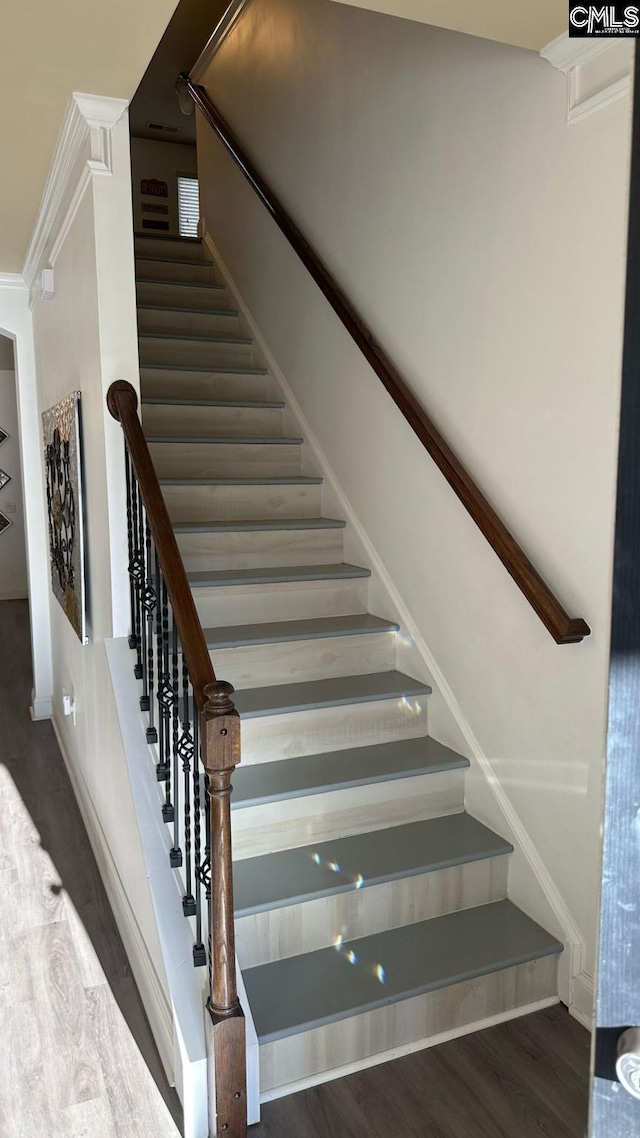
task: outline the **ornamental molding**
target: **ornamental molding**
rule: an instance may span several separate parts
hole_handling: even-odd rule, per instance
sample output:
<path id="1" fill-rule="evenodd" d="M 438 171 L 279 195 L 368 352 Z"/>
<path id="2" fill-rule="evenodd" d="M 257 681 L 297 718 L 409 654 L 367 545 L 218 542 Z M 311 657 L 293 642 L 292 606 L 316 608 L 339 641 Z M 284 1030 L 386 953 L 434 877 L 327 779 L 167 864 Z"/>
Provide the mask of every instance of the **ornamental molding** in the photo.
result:
<path id="1" fill-rule="evenodd" d="M 627 95 L 631 91 L 635 39 L 631 37 L 621 37 L 571 38 L 566 31 L 545 47 L 540 53 L 552 66 L 566 74 L 568 82 L 567 120 L 570 125 L 578 122 Z"/>
<path id="2" fill-rule="evenodd" d="M 25 262 L 22 275 L 30 292 L 30 307 L 34 307 L 38 300 L 52 296 L 53 275 L 43 275 L 55 266 L 56 259 L 72 224 L 85 192 L 94 176 L 112 176 L 111 130 L 127 111 L 129 101 L 73 92 L 60 133 Z"/>

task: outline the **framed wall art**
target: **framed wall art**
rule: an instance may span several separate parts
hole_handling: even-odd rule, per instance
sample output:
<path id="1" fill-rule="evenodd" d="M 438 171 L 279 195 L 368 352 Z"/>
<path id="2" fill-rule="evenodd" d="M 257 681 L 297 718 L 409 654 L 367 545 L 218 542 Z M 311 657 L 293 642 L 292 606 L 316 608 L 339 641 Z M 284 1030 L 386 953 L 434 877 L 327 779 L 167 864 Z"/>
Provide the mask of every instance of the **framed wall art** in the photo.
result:
<path id="1" fill-rule="evenodd" d="M 53 592 L 80 641 L 86 644 L 86 601 L 82 485 L 80 412 L 80 392 L 76 391 L 67 396 L 53 407 L 43 413 L 44 452 L 50 547 L 50 563 Z"/>

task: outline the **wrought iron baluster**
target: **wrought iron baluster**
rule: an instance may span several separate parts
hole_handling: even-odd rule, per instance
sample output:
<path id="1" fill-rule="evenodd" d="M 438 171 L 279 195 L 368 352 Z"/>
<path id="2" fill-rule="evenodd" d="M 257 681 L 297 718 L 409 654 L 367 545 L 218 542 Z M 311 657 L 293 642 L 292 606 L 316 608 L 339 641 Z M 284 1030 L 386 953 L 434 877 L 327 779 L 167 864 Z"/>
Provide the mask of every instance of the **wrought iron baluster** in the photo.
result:
<path id="1" fill-rule="evenodd" d="M 202 888 L 200 872 L 201 848 L 201 822 L 200 745 L 200 738 L 199 718 L 194 700 L 194 751 L 193 774 L 194 802 L 194 881 L 196 920 L 196 942 L 193 948 L 193 959 L 196 968 L 207 964 L 206 952 L 202 938 Z"/>
<path id="2" fill-rule="evenodd" d="M 148 617 L 145 598 L 148 575 L 148 566 L 147 562 L 148 550 L 145 537 L 146 526 L 146 512 L 140 492 L 138 498 L 138 515 L 137 519 L 138 533 L 138 543 L 140 566 L 139 584 L 140 606 L 140 656 L 142 667 L 143 690 L 140 699 L 140 708 L 142 712 L 149 711 L 150 705 L 148 683 L 148 645 L 147 641 L 148 623 Z"/>
<path id="3" fill-rule="evenodd" d="M 141 647 L 141 627 L 142 623 L 141 606 L 141 580 L 143 572 L 141 560 L 141 552 L 138 540 L 139 533 L 138 526 L 138 499 L 139 495 L 137 479 L 132 469 L 131 473 L 132 507 L 132 522 L 133 556 L 129 565 L 129 572 L 133 587 L 135 620 L 134 621 L 134 630 L 136 637 L 137 662 L 134 667 L 134 674 L 137 679 L 142 679 L 143 675 Z"/>
<path id="4" fill-rule="evenodd" d="M 190 692 L 189 674 L 183 653 L 182 662 L 182 731 L 178 747 L 178 753 L 182 762 L 182 769 L 184 777 L 184 825 L 185 893 L 183 897 L 183 911 L 185 916 L 195 915 L 196 907 L 192 889 L 191 809 L 191 771 L 195 756 L 194 738 L 191 725 L 191 710 L 192 704 Z M 193 700 L 193 714 L 195 718 L 197 711 Z"/>
<path id="5" fill-rule="evenodd" d="M 158 599 L 155 582 L 155 566 L 154 562 L 157 557 L 152 549 L 151 534 L 149 524 L 147 519 L 145 533 L 146 557 L 146 582 L 143 597 L 147 620 L 147 667 L 149 724 L 146 731 L 146 739 L 149 744 L 157 743 L 158 737 L 155 725 L 154 677 L 154 618 L 158 605 Z"/>
<path id="6" fill-rule="evenodd" d="M 172 868 L 179 868 L 182 864 L 182 854 L 180 846 L 180 821 L 179 817 L 180 783 L 179 737 L 180 731 L 178 634 L 174 614 L 172 609 L 171 620 L 171 652 L 172 712 L 172 744 L 171 748 L 172 768 L 173 802 L 174 816 L 173 823 L 174 827 L 173 846 L 170 852 L 170 863 Z"/>
<path id="7" fill-rule="evenodd" d="M 156 598 L 155 615 L 155 643 L 156 647 L 155 658 L 156 663 L 155 670 L 157 678 L 156 701 L 157 707 L 158 759 L 156 767 L 156 776 L 158 781 L 165 781 L 168 776 L 169 772 L 164 761 L 163 742 L 163 731 L 164 727 L 163 710 L 161 694 L 162 678 L 162 626 L 161 605 L 162 577 L 157 550 L 156 549 L 154 574 Z"/>
<path id="8" fill-rule="evenodd" d="M 173 824 L 175 813 L 171 798 L 171 755 L 170 720 L 173 704 L 173 689 L 169 668 L 169 631 L 168 598 L 166 584 L 161 572 L 161 594 L 162 615 L 161 628 L 162 672 L 158 690 L 158 695 L 161 708 L 160 731 L 160 758 L 162 767 L 166 775 L 165 782 L 165 802 L 162 808 L 162 815 L 164 822 Z"/>
<path id="9" fill-rule="evenodd" d="M 136 631 L 136 602 L 133 576 L 131 571 L 134 557 L 133 533 L 132 496 L 132 474 L 131 461 L 128 446 L 125 441 L 126 507 L 127 519 L 128 554 L 131 625 L 131 633 L 128 639 L 129 647 L 133 650 L 138 647 L 138 639 Z M 47 486 L 48 494 L 50 488 Z"/>

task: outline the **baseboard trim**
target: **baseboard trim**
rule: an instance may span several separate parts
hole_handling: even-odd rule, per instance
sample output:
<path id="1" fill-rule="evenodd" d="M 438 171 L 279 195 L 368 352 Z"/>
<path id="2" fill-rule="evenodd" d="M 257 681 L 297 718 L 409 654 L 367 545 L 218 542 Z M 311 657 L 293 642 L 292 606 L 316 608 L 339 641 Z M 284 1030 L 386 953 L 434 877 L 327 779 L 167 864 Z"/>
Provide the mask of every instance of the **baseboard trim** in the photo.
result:
<path id="1" fill-rule="evenodd" d="M 419 1051 L 471 1034 L 556 1005 L 560 1002 L 558 997 L 550 997 L 532 1003 L 443 1032 L 422 1039 L 333 1069 L 266 1092 L 261 1095 L 261 1104 L 282 1098 L 306 1089 L 344 1077 Z"/>
<path id="2" fill-rule="evenodd" d="M 32 702 L 29 708 L 31 719 L 35 721 L 50 719 L 53 717 L 53 704 L 51 696 L 43 697 L 38 697 L 32 692 Z"/>
<path id="3" fill-rule="evenodd" d="M 589 1031 L 593 1031 L 593 1026 L 595 1006 L 595 983 L 593 978 L 585 972 L 581 973 L 573 977 L 572 988 L 572 1001 L 569 1007 L 570 1014 Z"/>
<path id="4" fill-rule="evenodd" d="M 90 841 L 113 914 L 137 985 L 140 991 L 145 1010 L 169 1081 L 174 1084 L 174 1049 L 172 1009 L 168 1001 L 131 906 L 83 776 L 69 755 L 54 712 L 52 716 L 53 728 Z"/>
<path id="5" fill-rule="evenodd" d="M 368 563 L 394 608 L 400 622 L 413 641 L 429 677 L 433 682 L 465 742 L 467 752 L 481 772 L 511 839 L 519 850 L 538 889 L 538 896 L 544 899 L 551 932 L 563 941 L 565 950 L 560 959 L 558 977 L 560 998 L 567 1006 L 571 1005 L 571 979 L 582 971 L 585 947 L 583 936 L 565 900 L 548 870 L 534 842 L 500 783 L 490 759 L 481 746 L 452 689 L 425 641 L 385 566 L 352 508 L 317 437 L 303 411 L 235 281 L 215 241 L 206 228 L 205 218 L 204 243 L 218 267 L 271 372 L 282 389 L 285 398 L 328 484 L 365 554 Z M 539 913 L 528 913 L 543 924 Z M 521 900 L 516 897 L 515 902 L 526 909 Z"/>

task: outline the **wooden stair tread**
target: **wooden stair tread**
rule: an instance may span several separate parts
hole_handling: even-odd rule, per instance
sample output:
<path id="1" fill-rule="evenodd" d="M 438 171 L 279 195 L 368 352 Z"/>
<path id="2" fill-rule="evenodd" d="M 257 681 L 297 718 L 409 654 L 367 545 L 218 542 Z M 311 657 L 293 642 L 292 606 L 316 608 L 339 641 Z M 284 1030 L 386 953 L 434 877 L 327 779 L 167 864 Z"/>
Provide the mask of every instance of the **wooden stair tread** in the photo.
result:
<path id="1" fill-rule="evenodd" d="M 182 397 L 143 396 L 140 401 L 144 405 L 203 407 L 250 409 L 267 409 L 282 410 L 285 405 L 283 401 L 263 400 L 231 400 Z"/>
<path id="2" fill-rule="evenodd" d="M 139 371 L 160 370 L 165 371 L 195 373 L 204 373 L 212 375 L 265 376 L 269 375 L 269 369 L 260 367 L 217 365 L 205 365 L 165 363 L 158 363 L 140 362 Z"/>
<path id="3" fill-rule="evenodd" d="M 322 485 L 323 477 L 293 475 L 291 476 L 238 477 L 182 477 L 178 478 L 166 477 L 159 477 L 160 486 L 239 486 L 243 487 L 256 486 L 287 486 L 300 485 L 305 486 Z"/>
<path id="4" fill-rule="evenodd" d="M 271 436 L 203 436 L 181 435 L 160 435 L 146 434 L 147 443 L 213 444 L 218 445 L 269 445 L 300 446 L 303 442 L 303 438 L 293 437 Z"/>
<path id="5" fill-rule="evenodd" d="M 244 970 L 243 977 L 260 1044 L 310 1030 L 393 1003 L 543 957 L 561 953 L 562 945 L 508 901 L 498 901 L 354 940 L 337 947 L 327 948 Z"/>
<path id="6" fill-rule="evenodd" d="M 173 524 L 174 532 L 178 534 L 199 533 L 281 531 L 328 530 L 344 529 L 346 524 L 344 520 L 319 517 L 298 519 L 283 517 L 273 518 L 241 520 L 225 520 L 202 522 L 179 522 Z"/>
<path id="7" fill-rule="evenodd" d="M 188 258 L 162 257 L 137 253 L 135 257 L 136 265 L 140 262 L 151 262 L 163 264 L 171 264 L 188 265 L 208 268 L 210 269 L 214 267 L 214 262 L 210 260 L 206 260 L 198 258 Z"/>
<path id="8" fill-rule="evenodd" d="M 242 689 L 234 693 L 234 704 L 243 719 L 283 714 L 382 700 L 409 698 L 429 695 L 432 690 L 430 686 L 400 672 L 394 670 L 353 676 L 347 676 L 266 687 Z"/>
<path id="9" fill-rule="evenodd" d="M 344 563 L 333 564 L 290 566 L 228 570 L 194 571 L 187 574 L 191 588 L 216 587 L 234 585 L 284 583 L 296 581 L 315 581 L 329 579 L 367 578 L 372 574 L 369 569 Z"/>
<path id="10" fill-rule="evenodd" d="M 238 917 L 305 902 L 325 896 L 351 891 L 418 874 L 438 871 L 453 866 L 512 853 L 513 846 L 466 813 L 454 814 L 365 833 L 237 861 L 234 865 L 235 912 Z"/>
<path id="11" fill-rule="evenodd" d="M 235 336 L 228 334 L 210 335 L 194 333 L 163 332 L 152 330 L 138 333 L 138 340 L 149 339 L 167 341 L 191 341 L 218 344 L 229 344 L 250 346 L 254 343 L 251 338 Z"/>
<path id="12" fill-rule="evenodd" d="M 256 623 L 243 625 L 214 627 L 204 629 L 207 646 L 210 650 L 272 643 L 285 643 L 313 639 L 379 633 L 398 632 L 399 624 L 368 614 L 354 614 L 354 615 Z"/>
<path id="13" fill-rule="evenodd" d="M 234 775 L 234 792 L 232 798 L 232 810 L 261 805 L 269 802 L 309 796 L 334 790 L 469 767 L 468 760 L 430 737 L 426 736 L 378 744 L 321 753 L 238 767 Z"/>

